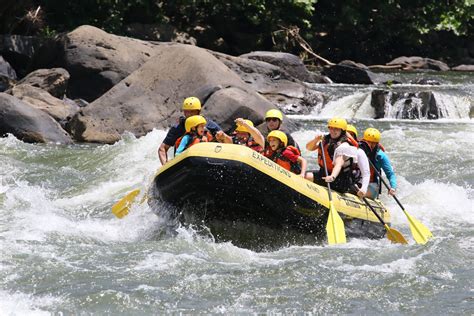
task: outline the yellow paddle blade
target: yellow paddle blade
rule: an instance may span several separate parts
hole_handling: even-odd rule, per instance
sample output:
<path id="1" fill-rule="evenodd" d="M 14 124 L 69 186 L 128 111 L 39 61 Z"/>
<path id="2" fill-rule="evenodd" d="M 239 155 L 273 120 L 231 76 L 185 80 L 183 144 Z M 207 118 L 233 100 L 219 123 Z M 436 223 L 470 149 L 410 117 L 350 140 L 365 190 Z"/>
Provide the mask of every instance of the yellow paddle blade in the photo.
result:
<path id="1" fill-rule="evenodd" d="M 403 211 L 405 214 L 409 222 L 410 230 L 415 241 L 419 244 L 426 244 L 429 239 L 433 236 L 430 230 L 420 222 L 410 215 L 403 209 Z"/>
<path id="2" fill-rule="evenodd" d="M 330 201 L 330 207 L 326 229 L 328 241 L 329 244 L 333 244 L 346 243 L 346 236 L 345 231 L 344 224 L 342 220 L 334 206 L 332 201 Z"/>
<path id="3" fill-rule="evenodd" d="M 386 224 L 383 226 L 386 228 L 387 232 L 387 238 L 393 243 L 409 244 L 405 238 L 400 232 L 395 229 L 390 227 Z"/>
<path id="4" fill-rule="evenodd" d="M 140 189 L 136 189 L 127 194 L 127 195 L 112 206 L 112 213 L 117 217 L 121 219 L 129 213 L 129 209 L 131 205 L 136 197 L 140 192 Z"/>

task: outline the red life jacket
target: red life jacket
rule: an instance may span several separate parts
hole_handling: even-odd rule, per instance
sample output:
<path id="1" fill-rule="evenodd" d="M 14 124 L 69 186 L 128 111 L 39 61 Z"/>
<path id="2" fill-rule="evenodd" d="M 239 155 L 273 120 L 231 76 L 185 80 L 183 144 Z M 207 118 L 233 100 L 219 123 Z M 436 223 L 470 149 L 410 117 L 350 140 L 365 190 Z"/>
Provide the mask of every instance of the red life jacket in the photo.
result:
<path id="1" fill-rule="evenodd" d="M 177 139 L 174 146 L 176 153 L 176 149 L 179 148 L 180 142 L 181 144 L 182 138 L 186 135 L 190 135 L 192 138 L 190 142 L 188 142 L 188 143 L 185 149 L 186 149 L 198 143 L 203 142 L 208 142 L 210 138 L 211 139 L 212 139 L 212 135 L 207 131 L 206 130 L 203 136 L 200 136 L 193 131 L 189 133 L 187 133 Z"/>
<path id="2" fill-rule="evenodd" d="M 263 155 L 268 158 L 271 159 L 270 157 L 274 154 L 274 152 L 271 148 L 267 142 L 264 150 Z"/>
<path id="3" fill-rule="evenodd" d="M 301 168 L 298 162 L 294 162 L 290 161 L 287 157 L 283 156 L 285 151 L 290 151 L 294 154 L 298 156 L 302 156 L 300 152 L 296 147 L 292 146 L 288 146 L 280 149 L 271 153 L 273 154 L 268 158 L 270 159 L 285 169 L 292 172 L 297 174 L 301 173 Z"/>

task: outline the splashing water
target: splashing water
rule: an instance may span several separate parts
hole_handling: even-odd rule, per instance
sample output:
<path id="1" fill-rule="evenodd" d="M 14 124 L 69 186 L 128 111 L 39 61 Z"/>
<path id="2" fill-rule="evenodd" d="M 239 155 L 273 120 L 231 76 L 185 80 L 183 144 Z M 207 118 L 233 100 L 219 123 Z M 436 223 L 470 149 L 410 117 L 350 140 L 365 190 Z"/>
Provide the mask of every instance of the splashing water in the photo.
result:
<path id="1" fill-rule="evenodd" d="M 2 160 L 0 188 L 0 309 L 3 313 L 17 315 L 45 315 L 61 313 L 131 314 L 198 313 L 229 314 L 267 313 L 294 314 L 399 313 L 422 314 L 446 312 L 467 314 L 473 311 L 472 289 L 474 237 L 473 188 L 473 124 L 469 121 L 420 122 L 359 120 L 355 122 L 360 132 L 371 125 L 382 130 L 382 140 L 397 172 L 399 185 L 398 196 L 409 213 L 433 230 L 435 239 L 424 246 L 416 245 L 411 238 L 408 246 L 391 244 L 387 239 L 377 240 L 354 239 L 343 245 L 331 247 L 310 242 L 301 246 L 292 245 L 263 252 L 240 248 L 230 242 L 216 243 L 212 235 L 204 234 L 192 227 L 179 227 L 172 236 L 166 232 L 167 221 L 153 214 L 146 204 L 133 206 L 129 215 L 120 221 L 111 214 L 110 206 L 133 188 L 147 188 L 159 166 L 156 150 L 166 134 L 162 131 L 154 131 L 139 139 L 129 135 L 114 145 L 80 145 L 66 146 L 25 144 L 10 136 L 0 140 L 0 156 Z M 326 121 L 301 120 L 302 129 L 293 134 L 313 169 L 316 163 L 315 153 L 304 150 L 304 144 L 317 133 L 326 131 Z M 407 237 L 411 237 L 406 218 L 393 200 L 384 193 L 382 200 L 392 210 L 393 226 Z"/>

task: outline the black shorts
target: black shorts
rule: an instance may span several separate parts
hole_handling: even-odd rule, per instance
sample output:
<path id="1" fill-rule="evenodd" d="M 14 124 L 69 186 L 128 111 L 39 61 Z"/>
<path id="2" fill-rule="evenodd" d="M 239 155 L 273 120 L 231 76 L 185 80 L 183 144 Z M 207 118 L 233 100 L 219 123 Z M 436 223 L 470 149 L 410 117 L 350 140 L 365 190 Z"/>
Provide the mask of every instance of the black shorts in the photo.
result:
<path id="1" fill-rule="evenodd" d="M 349 192 L 353 192 L 355 190 L 351 189 L 352 183 L 349 173 L 340 173 L 338 177 L 332 182 L 330 184 L 331 189 L 337 191 L 341 193 Z M 327 182 L 323 179 L 322 178 L 326 176 L 326 174 L 324 170 L 320 169 L 321 170 L 313 171 L 315 170 L 310 171 L 308 171 L 313 173 L 313 182 L 316 184 L 327 187 Z"/>

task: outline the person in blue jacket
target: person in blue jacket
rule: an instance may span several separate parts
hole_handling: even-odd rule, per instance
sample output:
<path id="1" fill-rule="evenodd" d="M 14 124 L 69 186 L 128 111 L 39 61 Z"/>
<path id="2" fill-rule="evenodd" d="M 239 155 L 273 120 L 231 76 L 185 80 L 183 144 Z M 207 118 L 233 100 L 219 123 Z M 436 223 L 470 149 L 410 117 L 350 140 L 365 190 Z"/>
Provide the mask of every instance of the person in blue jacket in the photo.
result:
<path id="1" fill-rule="evenodd" d="M 389 181 L 391 187 L 389 191 L 389 195 L 395 195 L 397 186 L 396 176 L 390 161 L 383 147 L 380 143 L 381 135 L 380 131 L 374 128 L 369 128 L 365 130 L 362 140 L 359 143 L 359 147 L 366 153 L 371 163 L 370 172 L 371 174 L 370 181 L 366 196 L 370 198 L 377 198 L 381 190 L 380 181 L 373 168 L 374 165 L 379 173 L 383 170 Z"/>
<path id="2" fill-rule="evenodd" d="M 199 115 L 201 111 L 201 103 L 199 99 L 195 97 L 188 97 L 183 101 L 182 109 L 184 116 L 181 116 L 176 124 L 170 128 L 165 138 L 160 146 L 158 150 L 158 154 L 161 164 L 164 165 L 168 160 L 167 152 L 171 147 L 175 147 L 176 143 L 186 132 L 185 124 L 186 118 L 196 115 Z M 222 130 L 220 126 L 216 123 L 209 119 L 207 119 L 206 130 L 214 137 L 218 131 Z M 214 139 L 208 139 L 208 141 L 212 141 Z"/>

